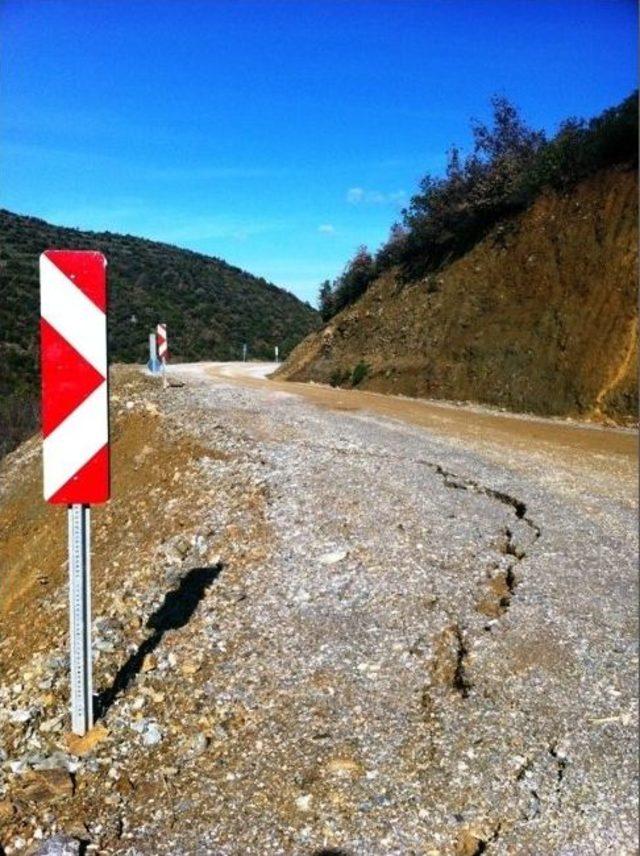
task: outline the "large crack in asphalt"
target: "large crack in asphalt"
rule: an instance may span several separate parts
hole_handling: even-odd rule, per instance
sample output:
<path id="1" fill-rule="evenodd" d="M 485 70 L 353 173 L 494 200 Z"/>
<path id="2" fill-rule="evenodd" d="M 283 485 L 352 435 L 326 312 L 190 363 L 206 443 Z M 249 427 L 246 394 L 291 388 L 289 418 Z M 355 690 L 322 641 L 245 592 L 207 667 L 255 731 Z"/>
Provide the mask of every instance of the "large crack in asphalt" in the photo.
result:
<path id="1" fill-rule="evenodd" d="M 541 537 L 542 529 L 529 517 L 526 503 L 514 495 L 481 483 L 474 479 L 466 478 L 444 468 L 441 464 L 426 460 L 416 461 L 429 468 L 441 477 L 445 486 L 452 489 L 472 492 L 498 502 L 511 508 L 516 518 L 526 524 L 533 534 L 533 544 Z M 503 532 L 505 539 L 502 549 L 505 555 L 513 556 L 513 561 L 508 564 L 503 576 L 504 585 L 506 590 L 499 602 L 500 615 L 504 614 L 510 607 L 517 583 L 514 569 L 528 554 L 516 541 L 513 532 L 506 526 Z M 468 646 L 465 641 L 468 630 L 458 618 L 454 624 L 457 642 L 456 665 L 453 683 L 453 689 L 464 699 L 469 698 L 473 685 L 467 671 Z"/>
<path id="2" fill-rule="evenodd" d="M 453 489 L 468 490 L 491 498 L 512 508 L 517 519 L 521 520 L 529 526 L 533 532 L 535 541 L 541 536 L 541 529 L 527 514 L 527 506 L 523 501 L 512 495 L 480 483 L 472 479 L 462 477 L 450 471 L 446 470 L 439 464 L 427 461 L 418 461 L 435 470 L 443 479 L 445 486 Z M 521 560 L 524 556 L 516 557 Z"/>
<path id="3" fill-rule="evenodd" d="M 521 521 L 531 530 L 534 544 L 542 535 L 542 528 L 528 515 L 528 506 L 524 501 L 509 493 L 484 484 L 474 479 L 461 476 L 435 462 L 424 459 L 414 459 L 399 455 L 372 452 L 318 444 L 322 448 L 339 454 L 395 461 L 402 463 L 415 463 L 428 468 L 442 478 L 444 485 L 448 488 L 470 492 L 486 497 L 512 509 L 516 519 Z M 514 569 L 528 554 L 518 543 L 510 528 L 506 527 L 503 531 L 505 538 L 503 552 L 507 555 L 513 556 L 514 561 L 507 567 L 505 574 L 505 583 L 509 594 L 504 598 L 503 611 L 507 610 L 517 584 Z"/>
<path id="4" fill-rule="evenodd" d="M 345 456 L 366 457 L 386 461 L 395 461 L 406 464 L 414 463 L 428 468 L 442 478 L 444 485 L 448 488 L 470 492 L 486 497 L 510 508 L 517 520 L 521 521 L 531 530 L 534 544 L 542 535 L 542 528 L 528 515 L 528 506 L 523 500 L 514 495 L 471 478 L 465 477 L 447 469 L 440 463 L 420 458 L 414 458 L 388 453 L 380 453 L 332 445 L 303 443 L 296 443 L 289 440 L 289 444 L 307 448 L 313 446 Z M 514 569 L 528 554 L 516 540 L 513 531 L 506 526 L 503 532 L 505 540 L 502 552 L 513 557 L 514 561 L 507 566 L 503 576 L 503 582 L 506 590 L 499 602 L 500 611 L 503 615 L 509 608 L 517 586 L 517 581 Z M 466 646 L 461 645 L 460 667 L 464 675 L 464 662 L 466 658 Z M 460 637 L 462 640 L 465 629 L 458 620 L 454 618 L 454 624 L 460 628 Z M 464 698 L 468 696 L 469 684 L 463 682 L 465 687 Z"/>
<path id="5" fill-rule="evenodd" d="M 440 477 L 447 488 L 466 491 L 485 497 L 510 508 L 516 519 L 523 522 L 531 531 L 534 544 L 542 535 L 542 528 L 529 516 L 527 504 L 517 496 L 470 478 L 462 476 L 446 468 L 440 463 L 420 458 L 413 458 L 404 456 L 322 444 L 311 444 L 307 443 L 296 444 L 307 448 L 311 445 L 316 445 L 326 451 L 332 451 L 343 456 L 365 457 L 408 464 L 414 463 L 428 468 Z M 455 666 L 452 677 L 449 683 L 451 688 L 464 699 L 468 699 L 473 689 L 473 682 L 467 671 L 467 660 L 469 652 L 468 639 L 469 630 L 459 616 L 451 615 L 451 624 L 444 632 L 450 634 L 452 645 L 455 649 Z M 515 569 L 527 556 L 527 552 L 517 540 L 510 527 L 505 527 L 502 532 L 504 540 L 501 550 L 505 555 L 513 557 L 513 561 L 508 564 L 500 579 L 504 589 L 498 603 L 500 618 L 504 615 L 510 607 L 518 582 Z"/>

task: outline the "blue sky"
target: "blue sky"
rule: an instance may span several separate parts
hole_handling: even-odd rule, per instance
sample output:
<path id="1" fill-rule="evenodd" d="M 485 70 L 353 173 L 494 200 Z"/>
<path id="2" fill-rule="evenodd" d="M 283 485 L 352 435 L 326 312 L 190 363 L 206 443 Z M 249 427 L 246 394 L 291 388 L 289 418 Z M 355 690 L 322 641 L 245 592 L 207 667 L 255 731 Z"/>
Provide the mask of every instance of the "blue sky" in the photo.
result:
<path id="1" fill-rule="evenodd" d="M 271 280 L 314 302 L 320 280 L 337 275 L 359 244 L 378 247 L 425 172 L 441 172 L 449 144 L 469 145 L 469 117 L 488 118 L 489 96 L 499 91 L 518 103 L 528 123 L 551 131 L 569 114 L 588 117 L 621 100 L 636 86 L 636 6 L 632 0 L 472 0 L 272 2 L 261 0 L 1 0 L 0 206 L 65 225 L 132 233 L 216 255 Z"/>

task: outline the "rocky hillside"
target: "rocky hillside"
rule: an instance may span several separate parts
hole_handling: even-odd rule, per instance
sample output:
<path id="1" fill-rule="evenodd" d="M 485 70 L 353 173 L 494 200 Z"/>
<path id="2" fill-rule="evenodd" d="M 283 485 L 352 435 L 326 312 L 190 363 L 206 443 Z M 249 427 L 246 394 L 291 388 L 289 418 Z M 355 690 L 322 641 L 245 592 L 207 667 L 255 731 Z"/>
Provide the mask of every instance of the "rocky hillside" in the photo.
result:
<path id="1" fill-rule="evenodd" d="M 146 358 L 148 332 L 160 321 L 167 322 L 173 359 L 240 359 L 244 342 L 253 358 L 272 358 L 275 343 L 284 355 L 317 325 L 317 313 L 290 293 L 221 260 L 164 244 L 126 235 L 89 232 L 55 226 L 41 220 L 1 210 L 0 215 L 0 447 L 0 456 L 23 438 L 37 423 L 38 343 L 38 256 L 49 247 L 100 249 L 108 259 L 110 314 L 109 318 L 110 354 L 111 361 L 140 362 Z"/>
<path id="2" fill-rule="evenodd" d="M 358 302 L 339 313 L 322 329 L 298 345 L 279 373 L 290 380 L 314 381 L 407 395 L 482 402 L 518 411 L 629 421 L 637 416 L 637 177 L 635 170 L 613 169 L 602 171 L 566 192 L 545 191 L 523 215 L 499 223 L 485 238 L 463 256 L 441 270 L 406 282 L 393 268 L 378 278 Z"/>

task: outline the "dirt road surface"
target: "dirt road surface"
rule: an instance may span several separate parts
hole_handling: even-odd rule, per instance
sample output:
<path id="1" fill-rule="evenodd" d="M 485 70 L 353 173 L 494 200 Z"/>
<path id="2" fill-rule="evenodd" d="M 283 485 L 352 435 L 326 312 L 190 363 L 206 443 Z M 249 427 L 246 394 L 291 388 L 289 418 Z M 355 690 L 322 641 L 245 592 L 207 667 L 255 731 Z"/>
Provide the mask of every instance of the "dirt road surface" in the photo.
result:
<path id="1" fill-rule="evenodd" d="M 96 584 L 98 632 L 104 651 L 96 668 L 108 733 L 88 756 L 63 755 L 76 776 L 76 814 L 98 852 L 137 854 L 346 854 L 350 856 L 516 854 L 631 854 L 637 852 L 637 727 L 636 438 L 634 433 L 269 380 L 265 364 L 200 364 L 173 366 L 166 394 L 152 379 L 128 380 L 118 395 L 120 437 L 137 413 L 149 441 L 175 444 L 158 454 L 135 447 L 135 468 L 166 464 L 169 492 L 158 491 L 160 531 L 151 530 L 142 546 L 124 543 L 117 562 L 128 569 L 120 586 Z M 24 760 L 17 750 L 30 739 L 14 674 L 9 672 L 4 691 L 9 749 L 5 766 Z M 15 853 L 20 774 L 35 764 L 28 760 L 6 774 L 6 802 L 14 813 L 5 847 Z M 132 629 L 117 617 L 134 604 L 148 630 Z M 95 524 L 106 540 L 115 538 L 106 516 L 119 514 L 117 501 Z M 63 588 L 42 599 L 42 610 L 64 609 Z M 56 830 L 32 807 L 44 837 Z M 128 508 L 129 532 L 142 525 Z M 70 810 L 57 825 L 69 830 Z M 20 826 L 21 843 L 33 840 Z"/>

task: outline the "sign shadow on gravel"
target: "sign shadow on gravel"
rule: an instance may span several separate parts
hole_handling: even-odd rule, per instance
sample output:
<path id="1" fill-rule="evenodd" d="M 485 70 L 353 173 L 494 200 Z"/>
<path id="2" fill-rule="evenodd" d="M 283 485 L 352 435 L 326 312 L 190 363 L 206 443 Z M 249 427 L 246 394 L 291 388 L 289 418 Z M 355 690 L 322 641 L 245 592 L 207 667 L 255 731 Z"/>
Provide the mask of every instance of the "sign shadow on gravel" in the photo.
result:
<path id="1" fill-rule="evenodd" d="M 351 856 L 348 852 L 339 848 L 324 848 L 314 852 L 311 856 Z"/>
<path id="2" fill-rule="evenodd" d="M 184 627 L 189 621 L 206 592 L 219 575 L 223 567 L 222 562 L 213 566 L 196 568 L 191 570 L 182 577 L 178 587 L 168 592 L 159 608 L 150 616 L 145 626 L 153 631 L 119 669 L 111 686 L 94 697 L 95 719 L 104 716 L 118 695 L 126 690 L 129 685 L 142 668 L 145 658 L 157 648 L 166 632 Z"/>

